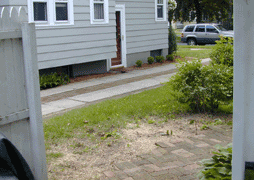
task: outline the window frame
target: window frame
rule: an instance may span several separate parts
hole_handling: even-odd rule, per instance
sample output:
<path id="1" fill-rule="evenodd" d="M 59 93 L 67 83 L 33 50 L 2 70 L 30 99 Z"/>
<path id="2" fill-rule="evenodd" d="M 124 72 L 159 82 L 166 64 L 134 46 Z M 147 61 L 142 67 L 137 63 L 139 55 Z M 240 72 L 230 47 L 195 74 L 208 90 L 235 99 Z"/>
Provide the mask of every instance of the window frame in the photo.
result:
<path id="1" fill-rule="evenodd" d="M 109 22 L 109 5 L 108 0 L 99 1 L 91 0 L 90 1 L 90 23 L 93 24 L 108 24 Z M 104 6 L 104 19 L 94 19 L 94 4 L 97 4 L 96 3 L 105 5 Z"/>
<path id="2" fill-rule="evenodd" d="M 37 27 L 38 26 L 49 26 L 66 25 L 74 25 L 74 21 L 73 4 L 73 0 L 28 0 L 28 17 L 29 23 L 35 23 Z M 34 10 L 33 3 L 35 2 L 46 2 L 47 4 L 47 21 L 35 21 L 34 18 Z M 67 13 L 68 20 L 63 20 L 57 21 L 56 18 L 56 3 L 67 3 Z"/>
<path id="3" fill-rule="evenodd" d="M 163 4 L 158 4 L 158 0 L 155 0 L 155 21 L 166 21 L 166 14 L 167 16 L 166 11 L 167 13 L 166 8 L 167 8 L 166 5 L 167 7 L 166 0 L 163 0 Z M 163 9 L 163 18 L 158 18 L 158 14 L 157 9 L 158 5 L 162 6 L 161 5 L 163 6 L 162 11 Z"/>
<path id="4" fill-rule="evenodd" d="M 197 25 L 195 28 L 194 32 L 197 33 L 206 33 L 206 25 Z M 196 29 L 200 27 L 204 27 L 204 31 L 196 31 L 198 30 Z"/>
<path id="5" fill-rule="evenodd" d="M 220 32 L 212 25 L 206 25 L 206 33 L 214 33 L 218 34 Z M 207 29 L 208 26 L 214 27 L 213 28 L 217 31 L 213 32 L 208 32 Z"/>
<path id="6" fill-rule="evenodd" d="M 195 28 L 195 25 L 188 25 L 184 30 L 184 32 L 189 33 L 190 33 L 194 32 Z M 193 27 L 192 31 L 186 31 L 189 27 Z"/>

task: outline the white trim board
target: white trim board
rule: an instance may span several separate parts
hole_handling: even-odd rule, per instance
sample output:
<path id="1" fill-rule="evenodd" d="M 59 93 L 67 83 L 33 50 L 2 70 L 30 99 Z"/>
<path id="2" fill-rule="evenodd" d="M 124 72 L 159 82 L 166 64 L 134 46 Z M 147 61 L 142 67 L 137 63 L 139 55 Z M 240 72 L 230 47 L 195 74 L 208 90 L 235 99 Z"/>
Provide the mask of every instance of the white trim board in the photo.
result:
<path id="1" fill-rule="evenodd" d="M 127 67 L 127 63 L 126 56 L 127 52 L 126 45 L 126 32 L 125 15 L 125 5 L 123 4 L 116 4 L 115 9 L 115 11 L 120 11 L 121 31 L 121 52 L 122 64 L 118 65 L 117 66 L 122 66 Z M 110 64 L 110 68 L 115 67 L 117 67 L 115 66 L 111 66 L 111 62 Z"/>

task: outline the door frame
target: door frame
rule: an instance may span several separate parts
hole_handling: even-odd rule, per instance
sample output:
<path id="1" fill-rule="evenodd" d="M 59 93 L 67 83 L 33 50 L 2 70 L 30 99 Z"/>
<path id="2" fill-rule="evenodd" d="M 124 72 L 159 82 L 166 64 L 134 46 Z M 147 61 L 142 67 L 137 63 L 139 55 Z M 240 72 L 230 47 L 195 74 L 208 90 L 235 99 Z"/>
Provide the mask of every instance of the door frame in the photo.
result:
<path id="1" fill-rule="evenodd" d="M 120 26 L 121 32 L 121 58 L 122 58 L 121 60 L 122 64 L 113 66 L 111 64 L 111 60 L 110 63 L 110 68 L 120 67 L 125 66 L 123 67 L 127 67 L 126 52 L 127 54 L 126 47 L 126 33 L 125 16 L 125 5 L 123 4 L 116 4 L 115 9 L 115 11 L 120 11 L 120 22 L 121 28 Z"/>

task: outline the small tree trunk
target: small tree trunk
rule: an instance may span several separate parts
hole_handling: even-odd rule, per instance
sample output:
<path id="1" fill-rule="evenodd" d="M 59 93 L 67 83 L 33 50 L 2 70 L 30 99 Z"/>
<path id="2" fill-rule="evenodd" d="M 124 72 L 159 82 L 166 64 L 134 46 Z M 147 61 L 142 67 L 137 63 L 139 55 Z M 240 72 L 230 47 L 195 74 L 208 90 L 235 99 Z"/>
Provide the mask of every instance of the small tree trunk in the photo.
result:
<path id="1" fill-rule="evenodd" d="M 197 17 L 196 21 L 197 23 L 201 23 L 202 21 L 202 15 L 201 11 L 202 13 L 201 7 L 199 1 L 200 0 L 194 0 L 194 2 L 196 13 L 196 19 Z"/>

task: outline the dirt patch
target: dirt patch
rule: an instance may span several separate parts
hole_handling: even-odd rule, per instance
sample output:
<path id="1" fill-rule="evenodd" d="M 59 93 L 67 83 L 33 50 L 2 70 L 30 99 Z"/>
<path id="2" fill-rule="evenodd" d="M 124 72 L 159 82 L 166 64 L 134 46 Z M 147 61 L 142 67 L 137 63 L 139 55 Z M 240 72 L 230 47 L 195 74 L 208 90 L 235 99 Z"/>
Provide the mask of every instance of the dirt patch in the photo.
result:
<path id="1" fill-rule="evenodd" d="M 104 171 L 115 170 L 114 164 L 123 161 L 131 161 L 140 159 L 139 155 L 152 152 L 156 147 L 155 142 L 165 142 L 169 145 L 176 140 L 190 137 L 196 134 L 203 134 L 207 132 L 205 130 L 201 131 L 200 128 L 206 122 L 214 122 L 219 119 L 220 119 L 223 125 L 217 125 L 230 131 L 232 127 L 224 124 L 232 121 L 232 115 L 217 115 L 197 114 L 191 115 L 187 114 L 185 115 L 180 115 L 175 119 L 164 119 L 156 117 L 149 117 L 149 119 L 143 120 L 138 124 L 128 124 L 125 129 L 120 129 L 115 135 L 104 140 L 100 140 L 100 138 L 96 137 L 92 140 L 86 137 L 77 139 L 78 138 L 72 139 L 64 143 L 52 145 L 50 150 L 46 153 L 59 152 L 63 153 L 63 157 L 52 159 L 48 162 L 48 171 L 49 179 L 100 179 Z M 211 128 L 208 133 L 216 133 L 216 131 Z M 194 119 L 195 123 L 191 123 Z"/>

